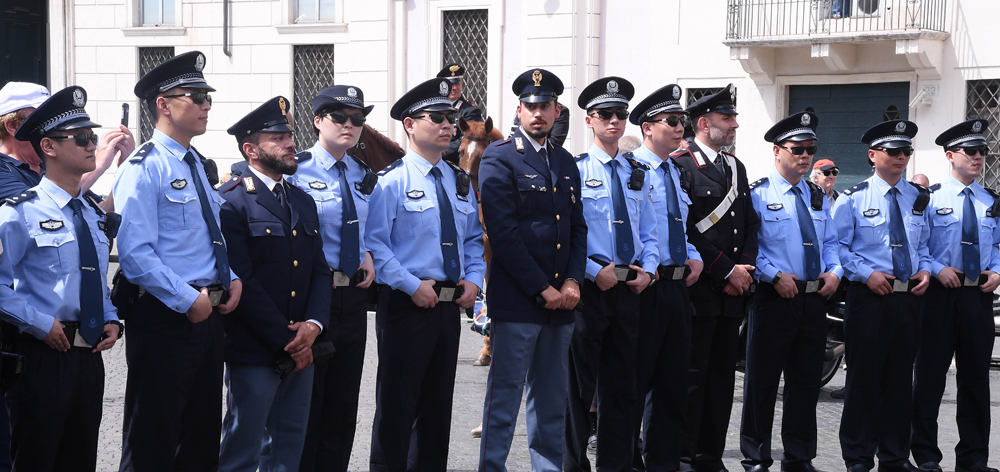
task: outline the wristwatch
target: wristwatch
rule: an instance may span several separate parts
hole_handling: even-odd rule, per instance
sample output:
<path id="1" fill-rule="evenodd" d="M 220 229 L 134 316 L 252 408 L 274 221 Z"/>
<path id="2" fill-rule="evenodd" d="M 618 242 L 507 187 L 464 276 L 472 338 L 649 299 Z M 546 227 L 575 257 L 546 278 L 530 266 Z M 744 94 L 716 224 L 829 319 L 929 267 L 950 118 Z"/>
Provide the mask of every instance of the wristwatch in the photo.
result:
<path id="1" fill-rule="evenodd" d="M 771 283 L 774 285 L 776 285 L 779 281 L 782 275 L 782 273 L 781 271 L 777 271 L 777 272 L 773 278 L 772 277 Z"/>
<path id="2" fill-rule="evenodd" d="M 655 274 L 647 271 L 646 273 L 647 273 L 650 279 L 650 281 L 647 287 L 653 285 L 656 281 Z"/>

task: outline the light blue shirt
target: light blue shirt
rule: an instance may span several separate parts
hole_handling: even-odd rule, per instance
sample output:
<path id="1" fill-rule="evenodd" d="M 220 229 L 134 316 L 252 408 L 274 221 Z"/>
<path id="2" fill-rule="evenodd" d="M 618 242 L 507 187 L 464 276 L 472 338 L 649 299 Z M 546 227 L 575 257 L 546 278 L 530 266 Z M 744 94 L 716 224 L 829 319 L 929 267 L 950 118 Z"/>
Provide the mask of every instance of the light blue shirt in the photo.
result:
<path id="1" fill-rule="evenodd" d="M 865 283 L 874 270 L 893 275 L 892 257 L 890 245 L 889 222 L 892 215 L 889 191 L 892 187 L 876 174 L 863 182 L 868 185 L 856 191 L 847 190 L 838 198 L 833 210 L 833 217 L 840 243 L 839 256 L 844 272 L 851 281 Z M 913 205 L 920 192 L 902 177 L 895 186 L 899 191 L 897 198 L 905 229 L 912 271 L 911 276 L 920 270 L 931 270 L 931 260 L 927 245 L 929 232 L 926 216 L 913 214 Z"/>
<path id="2" fill-rule="evenodd" d="M 413 151 L 409 150 L 400 163 L 380 173 L 378 185 L 381 189 L 369 202 L 370 208 L 365 243 L 373 255 L 378 282 L 412 295 L 422 280 L 446 281 L 440 236 L 441 224 L 435 179 L 431 172 L 432 167 L 438 167 L 442 174 L 442 183 L 451 203 L 456 224 L 458 250 L 463 260 L 461 277 L 482 289 L 486 266 L 484 259 L 483 230 L 479 218 L 475 193 L 471 191 L 464 197 L 457 196 L 455 171 L 442 159 L 435 166 Z"/>
<path id="3" fill-rule="evenodd" d="M 613 158 L 596 146 L 592 144 L 588 156 L 576 162 L 579 169 L 583 184 L 581 191 L 584 214 L 588 227 L 588 258 L 586 268 L 586 277 L 592 281 L 603 267 L 590 257 L 611 262 L 617 265 L 631 264 L 635 261 L 622 261 L 616 254 L 615 232 L 613 225 L 614 210 L 611 187 L 613 181 L 607 164 L 614 160 L 625 198 L 631 224 L 633 239 L 632 247 L 637 249 L 635 257 L 645 272 L 655 273 L 660 261 L 658 250 L 657 225 L 652 202 L 650 198 L 650 172 L 646 171 L 641 190 L 632 190 L 627 187 L 633 168 L 619 153 Z"/>
<path id="4" fill-rule="evenodd" d="M 669 226 L 666 188 L 664 183 L 667 176 L 661 165 L 664 162 L 668 162 L 669 173 L 673 183 L 677 198 L 682 221 L 682 227 L 686 230 L 689 211 L 688 206 L 692 203 L 687 193 L 683 191 L 680 182 L 680 169 L 673 163 L 672 159 L 663 160 L 644 145 L 634 151 L 634 157 L 637 161 L 649 165 L 652 169 L 650 173 L 651 189 L 650 194 L 653 208 L 657 223 L 658 252 L 660 260 L 660 265 L 681 265 L 672 260 L 669 245 L 675 242 L 669 241 Z M 686 232 L 684 242 L 686 246 L 688 259 L 702 261 L 701 257 L 694 245 L 688 242 Z"/>
<path id="5" fill-rule="evenodd" d="M 925 213 L 930 220 L 930 237 L 928 243 L 931 259 L 931 273 L 936 277 L 944 267 L 959 268 L 963 266 L 962 242 L 962 222 L 967 217 L 964 213 L 965 203 L 964 185 L 950 175 L 932 195 L 930 205 Z M 972 189 L 975 214 L 970 216 L 978 219 L 980 261 L 982 270 L 988 270 L 1000 273 L 1000 228 L 997 223 L 998 215 L 987 215 L 994 202 L 994 198 L 979 184 L 974 182 L 967 187 Z M 979 274 L 966 274 L 974 279 Z"/>
<path id="6" fill-rule="evenodd" d="M 205 286 L 219 283 L 212 244 L 189 166 L 183 159 L 188 150 L 159 130 L 154 130 L 151 140 L 155 145 L 145 158 L 134 155 L 117 171 L 113 192 L 116 205 L 123 217 L 118 239 L 120 265 L 129 281 L 142 287 L 174 311 L 185 314 L 200 293 L 190 285 Z M 208 198 L 213 215 L 218 225 L 220 205 L 224 201 L 209 184 L 200 160 L 195 162 Z M 237 279 L 236 274 L 230 271 L 231 280 Z"/>
<path id="7" fill-rule="evenodd" d="M 320 222 L 320 232 L 323 239 L 324 254 L 329 265 L 336 270 L 340 267 L 341 238 L 344 190 L 340 188 L 339 170 L 335 165 L 337 161 L 318 142 L 308 151 L 313 155 L 310 159 L 300 162 L 296 173 L 287 177 L 288 182 L 307 192 L 315 200 Z M 363 254 L 368 250 L 365 241 L 369 211 L 369 201 L 374 198 L 374 194 L 382 191 L 377 184 L 371 195 L 364 195 L 357 187 L 362 181 L 367 172 L 354 159 L 345 154 L 341 160 L 347 164 L 346 178 L 350 186 L 359 222 L 359 254 Z M 358 268 L 341 268 L 349 273 Z"/>
<path id="8" fill-rule="evenodd" d="M 794 186 L 800 190 L 802 196 L 798 197 L 792 192 L 792 186 L 775 168 L 769 175 L 768 180 L 752 189 L 751 194 L 754 208 L 760 219 L 761 223 L 758 233 L 758 242 L 759 246 L 756 267 L 757 280 L 771 282 L 778 271 L 795 275 L 799 281 L 809 280 L 805 266 L 805 250 L 799 223 L 796 198 L 800 198 L 809 210 L 820 249 L 820 265 L 822 273 L 830 272 L 840 278 L 843 274 L 838 253 L 839 245 L 836 228 L 831 220 L 828 200 L 824 195 L 822 211 L 813 209 L 811 203 L 811 190 L 803 178 Z"/>
<path id="9" fill-rule="evenodd" d="M 30 190 L 37 192 L 37 197 L 16 205 L 4 204 L 0 209 L 0 241 L 2 245 L 0 256 L 0 318 L 16 326 L 21 331 L 42 340 L 49 332 L 56 318 L 64 322 L 79 322 L 80 315 L 81 266 L 72 209 L 68 204 L 73 197 L 45 177 L 38 185 Z M 86 201 L 77 197 L 82 202 L 84 215 L 93 240 L 99 261 L 98 273 L 106 275 L 108 267 L 109 243 L 103 229 L 104 221 Z M 104 321 L 118 321 L 116 308 L 111 304 L 108 287 L 103 284 Z"/>

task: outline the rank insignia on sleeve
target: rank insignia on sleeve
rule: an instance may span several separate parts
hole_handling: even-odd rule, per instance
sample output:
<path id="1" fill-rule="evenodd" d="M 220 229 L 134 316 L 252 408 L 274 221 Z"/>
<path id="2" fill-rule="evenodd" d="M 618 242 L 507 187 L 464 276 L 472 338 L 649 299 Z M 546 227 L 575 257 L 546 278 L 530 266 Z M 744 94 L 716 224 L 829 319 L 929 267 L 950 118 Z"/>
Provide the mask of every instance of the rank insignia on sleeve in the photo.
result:
<path id="1" fill-rule="evenodd" d="M 422 190 L 412 190 L 406 193 L 406 194 L 408 198 L 413 199 L 418 199 L 422 198 L 425 194 Z"/>
<path id="2" fill-rule="evenodd" d="M 327 188 L 327 184 L 321 181 L 314 181 L 309 183 L 309 187 L 313 189 L 319 190 L 323 190 Z"/>
<path id="3" fill-rule="evenodd" d="M 596 179 L 590 179 L 584 183 L 588 186 L 586 187 L 594 188 L 599 187 L 603 185 L 603 181 Z"/>
<path id="4" fill-rule="evenodd" d="M 172 188 L 179 190 L 185 188 L 187 184 L 187 183 L 185 179 L 176 179 L 172 181 L 171 180 L 171 184 Z"/>
<path id="5" fill-rule="evenodd" d="M 48 231 L 56 231 L 64 227 L 63 221 L 57 220 L 53 220 L 49 220 L 43 221 L 39 223 L 41 229 Z"/>
<path id="6" fill-rule="evenodd" d="M 865 210 L 862 215 L 869 218 L 877 216 L 879 214 L 880 210 L 876 208 Z"/>
<path id="7" fill-rule="evenodd" d="M 953 213 L 953 209 L 951 208 L 941 208 L 935 211 L 939 215 L 947 215 Z"/>
<path id="8" fill-rule="evenodd" d="M 783 204 L 779 203 L 773 203 L 768 205 L 767 204 L 767 209 L 773 211 L 777 211 L 782 209 L 783 208 Z"/>

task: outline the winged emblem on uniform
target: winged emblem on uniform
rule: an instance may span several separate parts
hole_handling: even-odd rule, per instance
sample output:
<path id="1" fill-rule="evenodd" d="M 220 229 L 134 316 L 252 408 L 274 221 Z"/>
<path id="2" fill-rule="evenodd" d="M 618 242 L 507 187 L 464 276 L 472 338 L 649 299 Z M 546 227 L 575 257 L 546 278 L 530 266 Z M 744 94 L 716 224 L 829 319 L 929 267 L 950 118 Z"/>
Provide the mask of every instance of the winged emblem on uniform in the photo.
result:
<path id="1" fill-rule="evenodd" d="M 176 179 L 172 181 L 171 182 L 171 187 L 178 190 L 182 189 L 186 187 L 187 183 L 185 179 Z"/>
<path id="2" fill-rule="evenodd" d="M 784 204 L 780 203 L 773 203 L 767 205 L 767 209 L 773 211 L 777 211 L 782 209 Z"/>
<path id="3" fill-rule="evenodd" d="M 880 212 L 880 210 L 876 208 L 865 210 L 862 215 L 869 218 L 877 216 Z"/>
<path id="4" fill-rule="evenodd" d="M 425 194 L 424 191 L 420 190 L 412 190 L 406 193 L 406 194 L 408 198 L 414 199 L 418 199 L 422 198 Z"/>
<path id="5" fill-rule="evenodd" d="M 585 182 L 585 183 L 588 187 L 593 188 L 599 187 L 603 185 L 603 181 L 596 179 L 590 179 Z"/>
<path id="6" fill-rule="evenodd" d="M 60 220 L 55 220 L 49 219 L 51 220 L 46 220 L 39 223 L 41 229 L 48 231 L 56 231 L 64 227 L 64 222 Z"/>
<path id="7" fill-rule="evenodd" d="M 935 212 L 939 215 L 947 215 L 953 213 L 953 209 L 951 208 L 940 208 Z"/>
<path id="8" fill-rule="evenodd" d="M 316 190 L 323 190 L 327 188 L 327 184 L 321 181 L 314 181 L 309 183 L 309 187 Z"/>

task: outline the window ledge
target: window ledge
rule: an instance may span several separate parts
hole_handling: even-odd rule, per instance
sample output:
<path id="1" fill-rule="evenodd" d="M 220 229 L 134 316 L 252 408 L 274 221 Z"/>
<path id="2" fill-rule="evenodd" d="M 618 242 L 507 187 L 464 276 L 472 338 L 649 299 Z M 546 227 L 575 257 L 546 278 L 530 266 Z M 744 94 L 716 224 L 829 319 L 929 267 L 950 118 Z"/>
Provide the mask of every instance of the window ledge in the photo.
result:
<path id="1" fill-rule="evenodd" d="M 121 30 L 125 36 L 184 36 L 186 33 L 186 27 L 168 26 L 144 26 L 142 27 L 121 28 Z"/>
<path id="2" fill-rule="evenodd" d="M 280 34 L 321 33 L 343 33 L 347 31 L 347 23 L 335 23 L 317 22 L 315 23 L 304 23 L 285 25 L 276 25 L 275 29 Z"/>

